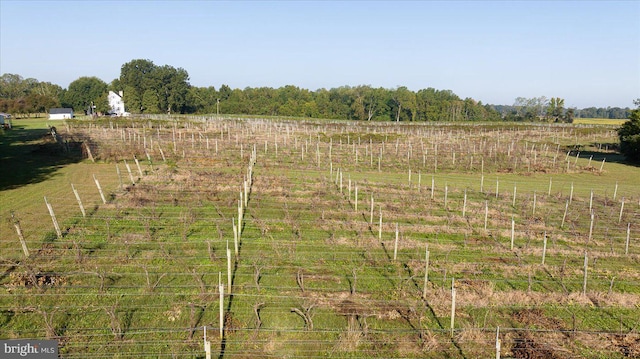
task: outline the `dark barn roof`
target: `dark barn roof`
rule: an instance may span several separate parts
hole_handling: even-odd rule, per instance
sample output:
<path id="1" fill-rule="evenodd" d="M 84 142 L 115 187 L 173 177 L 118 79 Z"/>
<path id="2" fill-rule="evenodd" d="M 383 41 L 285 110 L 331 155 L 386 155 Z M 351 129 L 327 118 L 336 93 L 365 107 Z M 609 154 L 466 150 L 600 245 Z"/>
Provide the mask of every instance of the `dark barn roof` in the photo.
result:
<path id="1" fill-rule="evenodd" d="M 73 109 L 71 108 L 51 108 L 49 113 L 52 114 L 69 114 L 73 113 Z"/>

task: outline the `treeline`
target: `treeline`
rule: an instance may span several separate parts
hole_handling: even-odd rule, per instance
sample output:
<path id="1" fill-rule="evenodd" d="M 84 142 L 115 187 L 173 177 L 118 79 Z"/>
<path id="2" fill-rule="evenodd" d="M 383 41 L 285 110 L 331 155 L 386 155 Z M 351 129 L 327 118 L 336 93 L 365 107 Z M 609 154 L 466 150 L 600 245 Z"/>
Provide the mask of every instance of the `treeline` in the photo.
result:
<path id="1" fill-rule="evenodd" d="M 628 119 L 632 110 L 629 108 L 610 107 L 602 108 L 591 107 L 582 109 L 572 108 L 564 108 L 564 99 L 558 98 L 548 98 L 544 96 L 539 97 L 528 98 L 520 97 L 516 98 L 513 105 L 491 105 L 492 109 L 498 112 L 503 119 L 509 121 L 553 121 L 572 122 L 574 118 L 595 118 L 618 119 Z"/>
<path id="2" fill-rule="evenodd" d="M 431 121 L 442 120 L 457 121 L 500 120 L 498 113 L 470 98 L 462 99 L 450 91 L 443 91 L 430 88 L 414 92 L 402 86 L 395 89 L 374 88 L 370 86 L 344 87 L 312 91 L 294 86 L 286 86 L 276 89 L 268 87 L 235 89 L 223 84 L 220 88 L 190 86 L 188 82 L 189 77 L 186 70 L 165 65 L 160 67 L 147 60 L 137 59 L 122 65 L 120 77 L 112 82 L 112 87 L 124 90 L 123 100 L 128 111 L 132 113 L 187 113 L 210 114 L 214 113 L 241 114 L 261 116 L 287 116 L 357 120 L 406 121 Z"/>
<path id="3" fill-rule="evenodd" d="M 278 88 L 267 87 L 235 89 L 223 84 L 219 89 L 212 87 L 198 87 L 190 85 L 187 70 L 166 65 L 159 66 L 147 59 L 136 59 L 122 65 L 120 76 L 109 84 L 95 77 L 82 77 L 72 82 L 67 90 L 55 84 L 41 82 L 14 74 L 5 74 L 0 77 L 0 111 L 22 115 L 46 113 L 51 107 L 72 107 L 76 113 L 87 113 L 108 114 L 112 111 L 108 106 L 107 95 L 109 90 L 116 92 L 122 91 L 126 110 L 133 114 L 181 113 L 192 114 L 240 114 L 260 116 L 286 116 L 373 121 L 556 121 L 572 122 L 573 117 L 625 118 L 629 111 L 602 111 L 592 108 L 582 110 L 564 109 L 564 99 L 540 97 L 531 99 L 517 98 L 514 106 L 487 105 L 470 98 L 462 99 L 451 91 L 429 88 L 413 91 L 403 86 L 392 89 L 362 85 L 353 87 L 347 86 L 329 89 L 309 90 L 290 85 Z"/>
<path id="4" fill-rule="evenodd" d="M 46 114 L 51 107 L 60 107 L 60 100 L 64 93 L 64 89 L 58 85 L 52 84 L 48 82 L 40 82 L 36 79 L 30 78 L 25 79 L 16 74 L 3 74 L 0 78 L 0 112 L 15 114 L 19 116 L 38 115 Z"/>
<path id="5" fill-rule="evenodd" d="M 231 89 L 223 84 L 218 91 L 214 87 L 202 88 L 194 87 L 189 90 L 194 106 L 191 110 L 197 113 L 235 113 L 270 116 L 293 116 L 371 121 L 479 121 L 500 120 L 499 113 L 470 98 L 462 99 L 449 90 L 438 90 L 429 88 L 413 92 L 404 87 L 394 89 L 376 88 L 364 85 L 353 87 L 348 86 L 312 91 L 294 86 L 286 86 L 276 89 L 267 87 L 238 89 Z"/>
<path id="6" fill-rule="evenodd" d="M 614 107 L 600 108 L 592 107 L 581 109 L 576 110 L 576 117 L 581 118 L 596 118 L 619 119 L 629 119 L 633 110 L 628 107 L 624 108 Z"/>

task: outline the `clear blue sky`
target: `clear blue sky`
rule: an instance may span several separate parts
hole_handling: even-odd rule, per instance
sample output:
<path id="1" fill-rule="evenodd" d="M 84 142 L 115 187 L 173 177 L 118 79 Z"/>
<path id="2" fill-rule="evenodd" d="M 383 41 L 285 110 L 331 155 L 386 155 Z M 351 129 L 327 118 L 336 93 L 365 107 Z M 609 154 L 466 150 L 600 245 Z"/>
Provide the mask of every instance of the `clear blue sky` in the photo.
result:
<path id="1" fill-rule="evenodd" d="M 311 90 L 361 84 L 389 88 L 405 86 L 414 91 L 424 88 L 449 89 L 463 98 L 471 97 L 484 103 L 513 104 L 515 97 L 563 97 L 567 106 L 584 107 L 633 107 L 632 100 L 640 97 L 640 1 L 494 1 L 406 1 L 192 1 L 137 1 L 0 1 L 0 73 L 15 73 L 68 87 L 69 83 L 82 76 L 96 76 L 108 83 L 117 78 L 124 63 L 139 58 L 188 70 L 191 85 L 220 87 L 224 83 L 233 88 L 294 85 Z"/>

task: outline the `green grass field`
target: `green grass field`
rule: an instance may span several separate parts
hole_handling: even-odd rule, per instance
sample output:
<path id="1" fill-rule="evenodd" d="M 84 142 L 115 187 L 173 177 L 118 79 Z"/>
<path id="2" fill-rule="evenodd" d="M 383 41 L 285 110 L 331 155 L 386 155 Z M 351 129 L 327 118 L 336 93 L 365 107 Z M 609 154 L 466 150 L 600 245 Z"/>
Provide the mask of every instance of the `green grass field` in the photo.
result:
<path id="1" fill-rule="evenodd" d="M 51 137 L 44 122 L 24 121 L 15 132 L 4 133 L 2 165 L 16 170 L 2 181 L 0 264 L 0 338 L 56 338 L 63 358 L 106 357 L 205 357 L 203 334 L 206 326 L 213 354 L 219 358 L 316 357 L 476 358 L 494 356 L 497 329 L 503 357 L 620 358 L 640 356 L 639 266 L 640 196 L 637 181 L 640 171 L 614 152 L 616 133 L 610 126 L 506 124 L 404 124 L 248 119 L 137 119 L 76 120 L 56 127 L 70 147 L 68 153 Z M 26 259 L 10 215 L 19 220 L 30 255 Z M 43 197 L 47 197 L 63 232 L 58 238 Z M 83 217 L 70 184 L 76 188 L 87 212 Z M 103 203 L 93 177 L 99 179 L 107 204 Z M 452 286 L 455 290 L 456 306 L 452 329 Z M 225 288 L 220 305 L 220 284 Z"/>
<path id="2" fill-rule="evenodd" d="M 619 126 L 623 124 L 628 120 L 624 119 L 613 119 L 593 118 L 576 118 L 573 123 L 577 124 L 596 125 L 608 125 Z"/>

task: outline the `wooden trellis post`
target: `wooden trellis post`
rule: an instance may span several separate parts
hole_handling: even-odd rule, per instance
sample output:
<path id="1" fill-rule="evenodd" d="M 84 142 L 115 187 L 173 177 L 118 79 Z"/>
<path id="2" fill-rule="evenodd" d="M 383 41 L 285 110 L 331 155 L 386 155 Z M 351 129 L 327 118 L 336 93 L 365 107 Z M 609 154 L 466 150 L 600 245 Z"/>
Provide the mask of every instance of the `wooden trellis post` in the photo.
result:
<path id="1" fill-rule="evenodd" d="M 20 224 L 19 220 L 16 219 L 14 214 L 12 211 L 11 215 L 13 223 L 20 241 L 23 252 L 24 252 L 25 258 L 29 257 L 29 253 Z"/>
<path id="2" fill-rule="evenodd" d="M 395 230 L 395 234 L 394 251 L 393 260 L 396 261 L 397 259 L 397 252 L 398 246 L 399 234 L 398 223 L 396 223 Z"/>
<path id="3" fill-rule="evenodd" d="M 134 155 L 134 160 L 136 164 L 140 177 L 141 179 L 143 176 L 143 172 L 140 165 L 139 160 Z"/>
<path id="4" fill-rule="evenodd" d="M 234 218 L 232 216 L 232 224 L 234 235 L 234 252 L 236 257 L 238 257 L 239 249 L 238 234 L 237 229 Z"/>
<path id="5" fill-rule="evenodd" d="M 358 210 L 358 188 L 356 183 L 355 185 L 354 204 L 354 209 L 356 213 Z"/>
<path id="6" fill-rule="evenodd" d="M 590 224 L 588 238 L 588 242 L 590 242 L 591 238 L 592 238 L 594 222 L 594 213 L 595 212 L 591 211 L 590 216 Z"/>
<path id="7" fill-rule="evenodd" d="M 130 179 L 133 185 L 134 183 L 135 185 L 135 180 L 132 173 L 131 169 L 127 161 L 125 160 L 123 160 L 124 163 L 129 175 Z"/>
<path id="8" fill-rule="evenodd" d="M 119 187 L 121 191 L 124 187 L 123 183 L 120 169 L 118 164 L 116 162 L 116 170 L 119 182 Z"/>
<path id="9" fill-rule="evenodd" d="M 244 197 L 244 205 L 245 209 L 248 205 L 249 195 L 249 185 L 247 180 L 245 180 L 243 181 Z"/>
<path id="10" fill-rule="evenodd" d="M 379 236 L 379 240 L 381 240 L 382 232 L 382 216 L 381 205 L 379 208 L 379 215 L 380 213 L 379 220 L 379 230 L 378 232 Z"/>
<path id="11" fill-rule="evenodd" d="M 488 201 L 485 201 L 485 209 L 484 224 L 484 228 L 485 232 L 487 230 L 488 222 Z"/>
<path id="12" fill-rule="evenodd" d="M 619 220 L 618 222 L 620 225 L 621 221 L 623 214 L 624 206 L 625 202 L 625 198 L 623 197 L 621 201 L 620 213 L 619 214 Z"/>
<path id="13" fill-rule="evenodd" d="M 371 194 L 370 215 L 370 224 L 373 225 L 374 209 L 374 202 L 373 193 Z"/>
<path id="14" fill-rule="evenodd" d="M 53 224 L 58 238 L 61 239 L 62 237 L 62 233 L 57 220 L 54 213 L 53 209 L 51 205 L 47 200 L 47 199 L 45 195 L 44 199 L 49 212 L 52 219 Z"/>
<path id="15" fill-rule="evenodd" d="M 219 322 L 220 340 L 222 340 L 224 336 L 224 286 L 221 282 L 220 278 L 221 274 L 219 272 Z"/>
<path id="16" fill-rule="evenodd" d="M 500 359 L 501 351 L 501 341 L 499 338 L 499 331 L 500 331 L 499 327 L 497 327 L 496 332 L 495 349 L 496 347 L 496 359 Z"/>
<path id="17" fill-rule="evenodd" d="M 574 184 L 572 181 L 570 189 L 569 203 L 571 204 L 572 203 L 574 188 Z"/>
<path id="18" fill-rule="evenodd" d="M 95 175 L 93 175 L 94 181 L 95 182 L 101 197 L 103 204 L 106 204 L 107 202 L 102 189 L 98 180 Z"/>
<path id="19" fill-rule="evenodd" d="M 588 258 L 587 253 L 585 250 L 584 257 L 584 266 L 583 273 L 584 271 L 583 284 L 583 295 L 586 295 L 587 281 L 587 276 Z"/>
<path id="20" fill-rule="evenodd" d="M 231 261 L 231 252 L 229 248 L 228 247 L 228 240 L 227 243 L 227 247 L 226 251 L 227 257 L 227 269 L 228 289 L 228 293 L 231 294 L 232 292 L 232 280 Z"/>
<path id="21" fill-rule="evenodd" d="M 78 192 L 75 188 L 73 184 L 71 184 L 72 189 L 76 198 L 82 214 L 84 218 L 85 216 L 86 218 L 86 213 L 82 202 Z"/>
<path id="22" fill-rule="evenodd" d="M 515 222 L 514 218 L 512 215 L 511 224 L 511 238 L 510 249 L 513 250 L 514 246 Z"/>
<path id="23" fill-rule="evenodd" d="M 94 156 L 93 158 L 91 150 L 90 148 L 86 142 L 83 142 L 85 148 L 87 152 L 89 159 L 94 163 L 95 163 Z"/>
<path id="24" fill-rule="evenodd" d="M 630 223 L 628 223 L 626 235 L 625 253 L 625 255 L 628 255 L 629 248 L 630 234 Z"/>
<path id="25" fill-rule="evenodd" d="M 451 299 L 452 297 L 451 306 L 451 313 L 450 330 L 450 334 L 452 338 L 454 334 L 455 313 L 456 309 L 456 291 L 454 278 L 452 278 L 451 287 Z"/>
<path id="26" fill-rule="evenodd" d="M 432 176 L 431 187 L 431 198 L 433 201 L 434 197 L 435 185 L 435 180 L 434 176 Z"/>
<path id="27" fill-rule="evenodd" d="M 463 204 L 462 217 L 466 217 L 466 213 L 467 199 L 467 191 L 465 188 Z"/>
<path id="28" fill-rule="evenodd" d="M 425 257 L 425 273 L 424 277 L 423 294 L 422 296 L 424 300 L 426 300 L 428 284 L 429 261 L 429 254 L 428 245 L 426 246 Z"/>
<path id="29" fill-rule="evenodd" d="M 567 199 L 564 212 L 562 219 L 561 226 L 559 227 L 563 229 L 566 218 L 568 210 L 569 202 Z"/>
<path id="30" fill-rule="evenodd" d="M 207 340 L 207 328 L 208 327 L 204 326 L 204 348 L 206 357 L 204 358 L 209 359 L 211 359 L 211 345 L 210 341 Z"/>
<path id="31" fill-rule="evenodd" d="M 545 263 L 546 254 L 547 244 L 547 237 L 546 232 L 544 233 L 543 244 L 542 260 L 541 264 L 544 265 Z"/>
<path id="32" fill-rule="evenodd" d="M 159 142 L 158 144 L 158 147 L 162 158 L 164 163 L 165 161 L 166 163 L 166 158 L 164 152 L 160 146 Z M 216 142 L 216 154 L 217 152 L 217 140 Z"/>
<path id="33" fill-rule="evenodd" d="M 448 186 L 445 182 L 445 191 L 444 202 L 444 206 L 445 212 L 447 209 L 448 193 Z"/>

